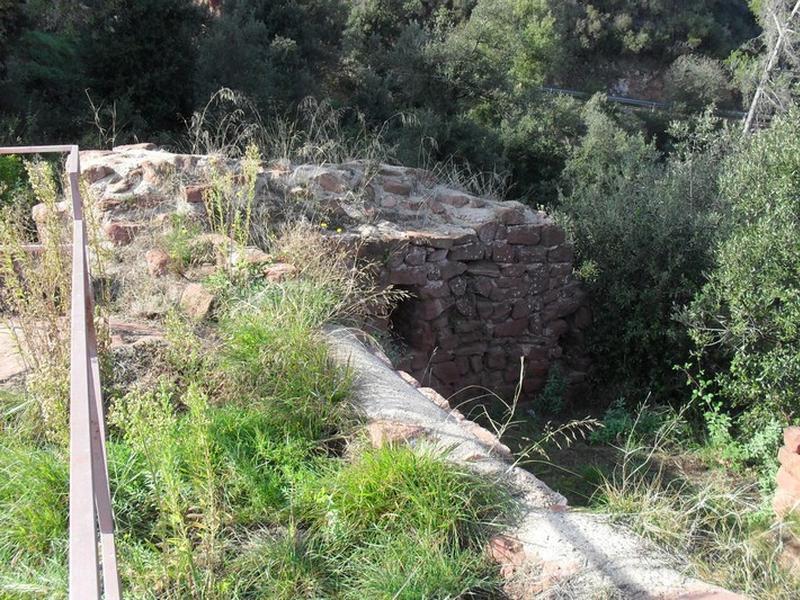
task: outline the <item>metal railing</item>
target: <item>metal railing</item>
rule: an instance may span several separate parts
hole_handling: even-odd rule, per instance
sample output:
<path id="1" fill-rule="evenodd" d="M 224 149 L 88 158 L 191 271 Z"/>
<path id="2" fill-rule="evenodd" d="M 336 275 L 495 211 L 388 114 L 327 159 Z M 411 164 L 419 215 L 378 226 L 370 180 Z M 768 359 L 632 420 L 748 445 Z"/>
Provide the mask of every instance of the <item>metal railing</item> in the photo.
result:
<path id="1" fill-rule="evenodd" d="M 609 94 L 605 94 L 608 101 L 639 108 L 669 112 L 674 110 L 673 103 L 639 99 Z M 541 86 L 541 90 L 549 93 L 566 95 L 578 98 L 588 99 L 594 94 L 587 92 L 551 86 Z M 714 112 L 717 116 L 728 119 L 737 120 L 743 120 L 747 113 L 741 111 L 715 108 Z"/>
<path id="2" fill-rule="evenodd" d="M 104 597 L 109 600 L 118 600 L 121 596 L 114 535 L 114 525 L 105 449 L 105 426 L 96 335 L 93 314 L 94 301 L 89 272 L 88 242 L 79 182 L 80 176 L 79 150 L 77 145 L 55 146 L 0 147 L 0 155 L 57 153 L 68 154 L 66 165 L 73 212 L 71 321 L 69 447 L 70 466 L 69 501 L 69 600 L 90 600 Z"/>

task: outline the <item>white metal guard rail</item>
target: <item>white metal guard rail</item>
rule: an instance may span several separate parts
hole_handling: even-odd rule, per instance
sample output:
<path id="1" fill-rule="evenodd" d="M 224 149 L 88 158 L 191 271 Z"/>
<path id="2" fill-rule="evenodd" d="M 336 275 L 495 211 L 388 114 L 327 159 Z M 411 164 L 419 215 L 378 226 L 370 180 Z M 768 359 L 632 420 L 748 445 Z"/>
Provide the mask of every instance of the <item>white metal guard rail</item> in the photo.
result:
<path id="1" fill-rule="evenodd" d="M 88 241 L 79 182 L 80 176 L 79 150 L 77 145 L 0 147 L 0 155 L 60 153 L 68 155 L 66 166 L 73 211 L 70 383 L 70 437 L 69 446 L 70 468 L 69 503 L 69 600 L 92 600 L 104 597 L 108 600 L 121 599 L 114 534 L 114 525 L 105 449 L 105 426 L 96 335 L 93 313 L 94 302 L 89 273 Z"/>

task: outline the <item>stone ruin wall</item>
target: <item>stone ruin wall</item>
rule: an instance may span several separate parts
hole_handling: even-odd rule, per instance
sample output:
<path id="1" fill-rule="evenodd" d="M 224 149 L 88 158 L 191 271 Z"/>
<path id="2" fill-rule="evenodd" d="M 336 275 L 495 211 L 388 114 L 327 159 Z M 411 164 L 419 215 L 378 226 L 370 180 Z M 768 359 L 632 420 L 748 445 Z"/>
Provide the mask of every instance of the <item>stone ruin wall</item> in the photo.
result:
<path id="1" fill-rule="evenodd" d="M 361 253 L 382 262 L 381 280 L 408 291 L 412 296 L 398 307 L 387 325 L 404 340 L 406 347 L 396 365 L 447 397 L 469 386 L 482 386 L 510 400 L 520 377 L 520 358 L 524 359 L 522 400 L 531 400 L 542 390 L 554 365 L 558 365 L 567 387 L 567 400 L 579 400 L 585 393 L 585 380 L 589 365 L 583 352 L 583 332 L 592 319 L 580 285 L 573 275 L 573 251 L 562 230 L 549 216 L 517 202 L 499 202 L 439 184 L 430 172 L 418 169 L 355 162 L 338 165 L 265 165 L 260 176 L 258 201 L 268 207 L 269 215 L 280 213 L 299 198 L 311 199 L 329 215 L 331 234 L 357 241 Z M 204 211 L 202 191 L 208 184 L 209 157 L 175 154 L 159 150 L 150 144 L 140 144 L 107 151 L 88 151 L 81 154 L 84 177 L 99 205 L 104 232 L 115 246 L 130 244 L 141 232 L 165 222 L 165 218 L 176 211 L 200 217 Z"/>
<path id="2" fill-rule="evenodd" d="M 373 243 L 372 255 L 389 255 L 381 276 L 385 282 L 408 291 L 412 297 L 402 302 L 392 315 L 391 326 L 408 347 L 396 366 L 447 397 L 458 393 L 458 401 L 486 393 L 474 386 L 484 387 L 510 401 L 522 377 L 521 401 L 532 400 L 544 387 L 553 366 L 557 364 L 566 390 L 566 400 L 577 400 L 585 394 L 588 362 L 583 352 L 583 332 L 592 320 L 580 285 L 573 275 L 573 252 L 562 229 L 544 214 L 516 206 L 483 223 L 441 231 L 405 231 Z"/>

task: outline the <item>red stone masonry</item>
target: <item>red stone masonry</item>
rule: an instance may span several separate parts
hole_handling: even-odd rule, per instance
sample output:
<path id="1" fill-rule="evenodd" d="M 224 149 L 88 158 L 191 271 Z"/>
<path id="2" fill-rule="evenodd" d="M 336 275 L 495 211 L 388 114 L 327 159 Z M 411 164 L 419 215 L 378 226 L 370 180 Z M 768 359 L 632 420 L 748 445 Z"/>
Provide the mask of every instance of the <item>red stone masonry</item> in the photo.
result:
<path id="1" fill-rule="evenodd" d="M 592 321 L 581 287 L 573 276 L 573 250 L 562 229 L 549 216 L 517 202 L 501 202 L 439 184 L 433 174 L 424 170 L 356 161 L 339 165 L 264 165 L 257 188 L 259 211 L 273 221 L 299 205 L 296 198 L 324 213 L 330 231 L 341 230 L 342 237 L 356 242 L 360 250 L 383 265 L 383 281 L 409 291 L 414 296 L 395 311 L 391 322 L 410 349 L 397 366 L 446 396 L 472 386 L 481 386 L 511 399 L 521 376 L 523 399 L 533 398 L 542 388 L 557 363 L 573 397 L 581 395 L 588 365 L 582 352 L 583 331 Z M 125 245 L 176 211 L 202 218 L 212 162 L 208 157 L 168 153 L 148 143 L 81 153 L 85 180 L 98 202 L 101 223 L 110 243 Z M 237 161 L 226 161 L 227 168 L 237 171 Z"/>

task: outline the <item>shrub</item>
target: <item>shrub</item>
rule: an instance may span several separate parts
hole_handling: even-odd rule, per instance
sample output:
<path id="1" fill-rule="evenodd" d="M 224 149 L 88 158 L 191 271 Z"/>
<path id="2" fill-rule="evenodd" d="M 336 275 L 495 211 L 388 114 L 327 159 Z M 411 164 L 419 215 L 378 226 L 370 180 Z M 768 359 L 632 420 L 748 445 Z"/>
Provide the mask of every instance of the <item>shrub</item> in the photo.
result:
<path id="1" fill-rule="evenodd" d="M 324 69 L 334 69 L 340 54 L 340 45 L 346 18 L 346 6 L 338 0 L 313 0 L 269 2 L 262 0 L 226 0 L 221 14 L 209 22 L 208 31 L 199 42 L 195 89 L 196 96 L 203 101 L 222 86 L 231 88 L 250 96 L 265 116 L 276 109 L 280 112 L 309 95 L 316 95 L 326 80 Z"/>
<path id="2" fill-rule="evenodd" d="M 638 133 L 626 133 L 594 99 L 586 108 L 587 132 L 566 165 L 565 182 L 568 186 L 560 201 L 560 211 L 577 250 L 580 272 L 588 276 L 586 283 L 595 315 L 587 345 L 602 366 L 602 378 L 613 386 L 623 384 L 632 388 L 650 387 L 656 395 L 670 394 L 679 384 L 671 368 L 688 356 L 689 342 L 683 328 L 673 320 L 674 306 L 689 302 L 703 282 L 703 274 L 711 265 L 714 244 L 722 232 L 720 228 L 722 209 L 718 201 L 717 174 L 724 151 L 725 132 L 717 132 L 717 123 L 708 113 L 691 126 L 674 126 L 671 130 L 675 140 L 674 152 L 666 158 Z"/>
<path id="3" fill-rule="evenodd" d="M 731 423 L 753 433 L 776 418 L 783 423 L 795 419 L 800 409 L 800 228 L 800 206 L 797 200 L 800 189 L 800 138 L 799 113 L 795 110 L 748 140 L 744 146 L 727 161 L 721 180 L 721 193 L 729 201 L 734 230 L 716 251 L 716 265 L 687 314 L 693 340 L 708 371 L 711 389 L 724 412 L 733 409 L 736 420 Z M 775 426 L 770 426 L 775 438 L 769 450 L 776 450 L 778 437 Z"/>
<path id="4" fill-rule="evenodd" d="M 12 202 L 15 194 L 20 188 L 24 187 L 27 182 L 27 178 L 23 162 L 19 157 L 13 155 L 9 156 L 0 156 L 0 207 L 8 204 Z"/>
<path id="5" fill-rule="evenodd" d="M 698 481 L 685 475 L 686 462 L 677 456 L 671 441 L 683 438 L 680 414 L 674 414 L 664 419 L 652 435 L 646 437 L 636 432 L 637 425 L 622 442 L 620 459 L 612 475 L 605 477 L 593 499 L 594 507 L 608 513 L 659 545 L 688 569 L 689 573 L 728 589 L 740 590 L 747 596 L 777 600 L 796 596 L 800 585 L 795 572 L 779 559 L 784 548 L 780 535 L 791 532 L 793 525 L 774 524 L 772 511 L 753 485 L 724 474 L 707 473 Z M 645 414 L 633 415 L 634 423 L 645 423 Z"/>
<path id="6" fill-rule="evenodd" d="M 711 104 L 724 104 L 729 102 L 731 98 L 731 86 L 729 77 L 720 62 L 706 57 L 691 55 L 682 55 L 673 62 L 665 76 L 665 83 L 667 96 L 671 101 L 681 103 L 692 109 L 700 109 Z"/>

